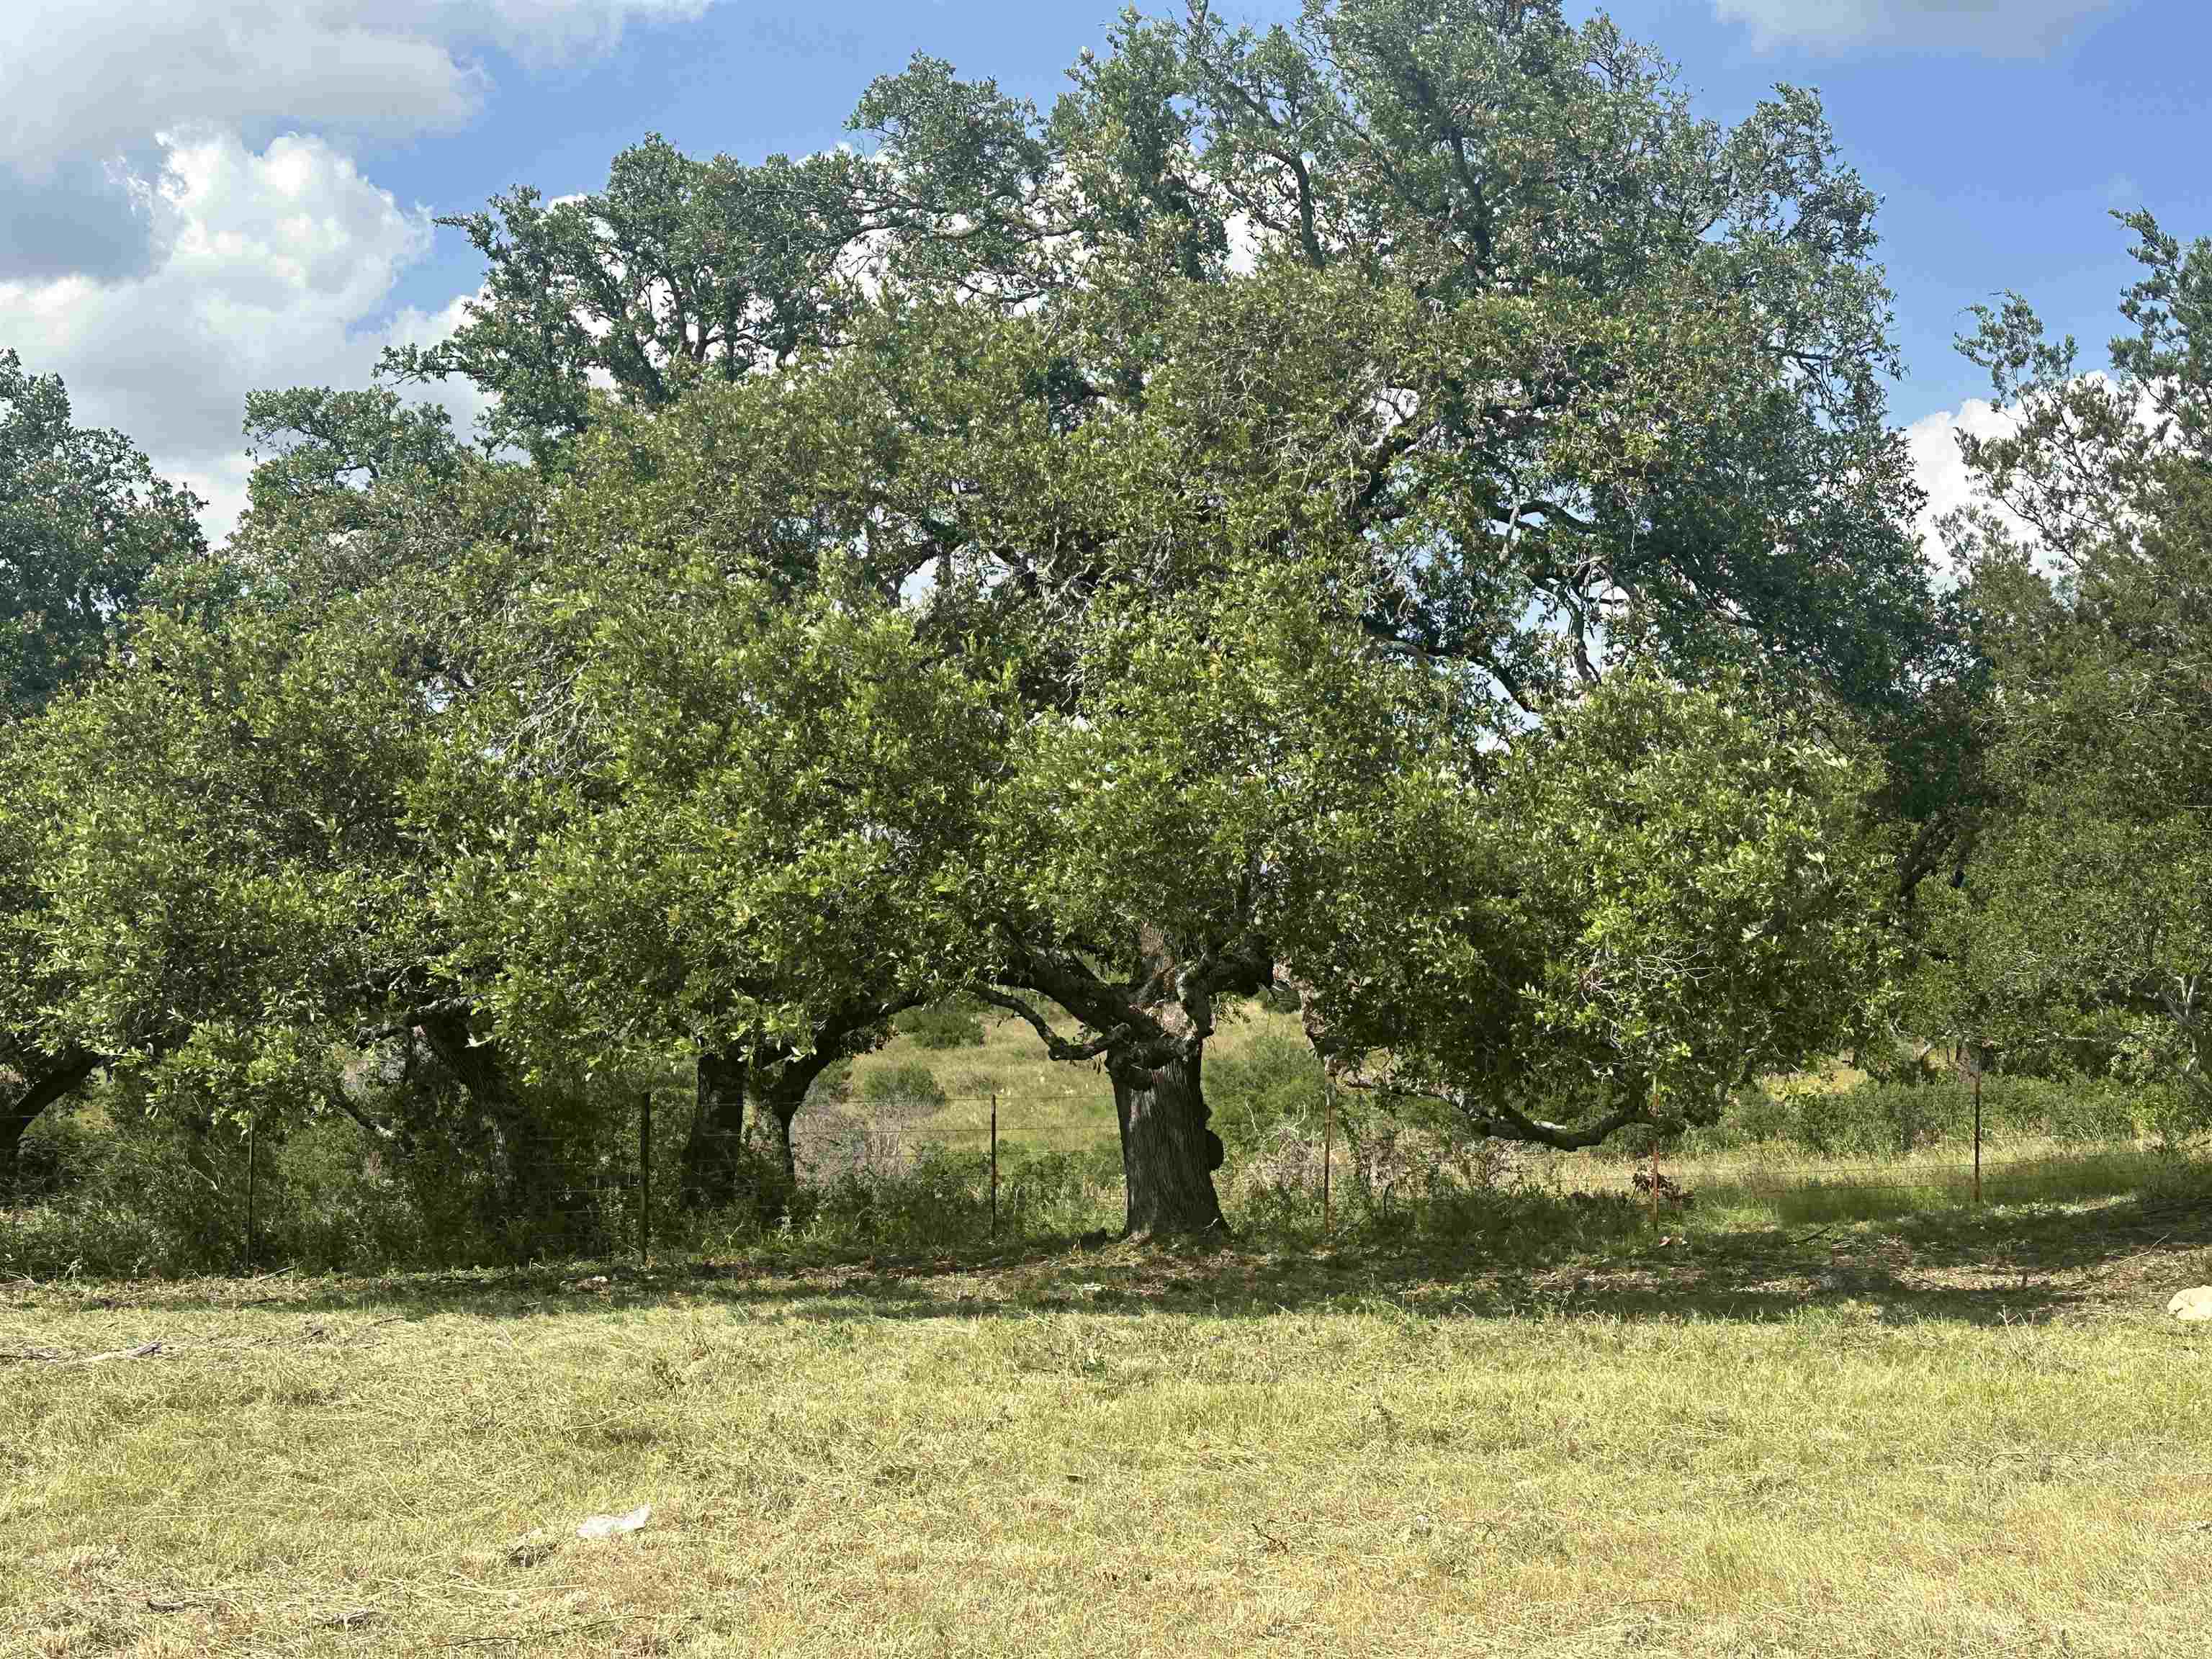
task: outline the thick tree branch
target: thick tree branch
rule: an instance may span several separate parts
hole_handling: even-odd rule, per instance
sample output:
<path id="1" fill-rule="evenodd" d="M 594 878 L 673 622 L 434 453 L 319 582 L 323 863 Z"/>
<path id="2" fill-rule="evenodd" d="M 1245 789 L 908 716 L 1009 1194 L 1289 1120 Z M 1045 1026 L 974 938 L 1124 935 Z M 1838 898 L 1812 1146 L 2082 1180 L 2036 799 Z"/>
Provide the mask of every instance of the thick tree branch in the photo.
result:
<path id="1" fill-rule="evenodd" d="M 1388 1078 L 1377 1078 L 1360 1071 L 1341 1071 L 1336 1075 L 1340 1086 L 1353 1090 L 1431 1099 L 1455 1109 L 1476 1133 L 1490 1138 L 1544 1146 L 1565 1152 L 1596 1147 L 1625 1128 L 1651 1121 L 1640 1105 L 1626 1106 L 1592 1121 L 1579 1125 L 1567 1125 L 1533 1118 L 1504 1103 L 1486 1107 L 1478 1106 L 1460 1091 L 1409 1086 Z"/>
<path id="2" fill-rule="evenodd" d="M 987 987 L 977 987 L 973 993 L 983 1001 L 1019 1015 L 1036 1032 L 1052 1059 L 1066 1061 L 1079 1061 L 1097 1057 L 1130 1036 L 1127 1024 L 1117 1025 L 1088 1043 L 1071 1044 L 1057 1036 L 1042 1017 L 1025 1002 Z"/>

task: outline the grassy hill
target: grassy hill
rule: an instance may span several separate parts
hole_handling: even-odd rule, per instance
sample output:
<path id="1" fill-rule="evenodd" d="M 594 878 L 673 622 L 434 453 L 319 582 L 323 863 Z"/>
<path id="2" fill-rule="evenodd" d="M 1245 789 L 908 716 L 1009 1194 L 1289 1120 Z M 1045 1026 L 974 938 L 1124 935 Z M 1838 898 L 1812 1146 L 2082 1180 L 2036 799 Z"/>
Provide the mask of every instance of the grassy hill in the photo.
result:
<path id="1" fill-rule="evenodd" d="M 997 1094 L 1001 1139 L 1042 1151 L 1080 1151 L 1110 1143 L 1117 1136 L 1112 1090 L 1101 1063 L 1071 1064 L 1049 1059 L 1033 1030 L 1017 1017 L 997 1010 L 980 1015 L 985 1037 L 980 1045 L 932 1050 L 904 1035 L 854 1063 L 851 1087 L 855 1097 L 865 1094 L 868 1079 L 916 1065 L 927 1066 L 949 1098 L 944 1109 L 901 1121 L 900 1131 L 917 1144 L 933 1143 L 964 1150 L 987 1146 L 993 1093 Z M 1268 1035 L 1304 1042 L 1298 1018 L 1251 1002 L 1226 1006 L 1207 1050 L 1210 1060 L 1231 1060 Z M 1064 1019 L 1055 1029 L 1072 1040 L 1077 1029 Z"/>

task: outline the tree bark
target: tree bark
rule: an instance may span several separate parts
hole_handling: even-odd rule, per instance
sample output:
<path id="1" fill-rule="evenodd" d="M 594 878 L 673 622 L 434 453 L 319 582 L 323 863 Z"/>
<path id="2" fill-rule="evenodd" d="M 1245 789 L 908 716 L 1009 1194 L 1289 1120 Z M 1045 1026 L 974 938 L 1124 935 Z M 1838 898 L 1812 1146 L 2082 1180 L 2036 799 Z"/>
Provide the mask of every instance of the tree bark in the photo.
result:
<path id="1" fill-rule="evenodd" d="M 20 1146 L 29 1127 L 47 1108 L 75 1091 L 100 1066 L 99 1057 L 72 1049 L 27 1079 L 22 1088 L 0 1105 L 0 1200 L 12 1205 L 19 1201 Z"/>
<path id="2" fill-rule="evenodd" d="M 797 1176 L 792 1124 L 814 1079 L 834 1062 L 831 1057 L 817 1055 L 789 1061 L 769 1079 L 760 1091 L 763 1115 L 775 1126 L 777 1149 L 784 1177 L 789 1188 L 796 1188 Z"/>
<path id="3" fill-rule="evenodd" d="M 469 1014 L 459 1008 L 441 1008 L 420 1016 L 419 1027 L 431 1052 L 468 1094 L 492 1136 L 493 1188 L 479 1213 L 487 1231 L 495 1235 L 532 1208 L 532 1200 L 549 1197 L 559 1172 L 552 1167 L 540 1123 L 527 1102 L 520 1096 L 497 1043 L 473 1041 Z"/>
<path id="4" fill-rule="evenodd" d="M 793 1122 L 813 1082 L 827 1069 L 855 1052 L 855 1038 L 867 1028 L 856 1024 L 830 1028 L 811 1054 L 786 1060 L 782 1064 L 763 1075 L 757 1094 L 763 1114 L 775 1127 L 776 1145 L 785 1180 L 794 1189 L 798 1181 L 792 1130 Z"/>
<path id="5" fill-rule="evenodd" d="M 726 1206 L 736 1200 L 738 1171 L 742 1163 L 747 1063 L 741 1055 L 726 1052 L 702 1052 L 697 1061 L 695 1115 L 683 1158 L 680 1201 L 687 1211 Z"/>
<path id="6" fill-rule="evenodd" d="M 1201 1088 L 1201 1048 L 1193 1042 L 1185 1053 L 1160 1061 L 1128 1057 L 1109 1059 L 1123 1152 L 1127 1201 L 1125 1237 L 1138 1238 L 1226 1231 L 1212 1174 L 1224 1163 L 1224 1143 L 1211 1128 Z"/>

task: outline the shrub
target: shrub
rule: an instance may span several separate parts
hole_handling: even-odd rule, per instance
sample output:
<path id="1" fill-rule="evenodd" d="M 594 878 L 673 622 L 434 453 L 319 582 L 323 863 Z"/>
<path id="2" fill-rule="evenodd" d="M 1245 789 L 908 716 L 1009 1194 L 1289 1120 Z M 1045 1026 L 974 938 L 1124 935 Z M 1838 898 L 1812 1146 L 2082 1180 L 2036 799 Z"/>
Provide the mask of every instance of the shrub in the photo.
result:
<path id="1" fill-rule="evenodd" d="M 956 1000 L 908 1010 L 897 1017 L 894 1023 L 897 1030 L 925 1050 L 944 1050 L 981 1045 L 986 1035 L 983 1024 L 969 1006 Z"/>
<path id="2" fill-rule="evenodd" d="M 1309 1126 L 1318 1127 L 1323 1099 L 1323 1078 L 1319 1061 L 1305 1042 L 1271 1032 L 1259 1036 L 1239 1054 L 1207 1060 L 1202 1080 L 1213 1127 L 1234 1154 L 1250 1157 L 1269 1145 L 1285 1127 L 1301 1133 Z"/>
<path id="3" fill-rule="evenodd" d="M 915 1060 L 872 1072 L 865 1079 L 860 1089 L 861 1103 L 875 1115 L 927 1116 L 943 1109 L 948 1103 L 948 1097 L 928 1066 Z"/>

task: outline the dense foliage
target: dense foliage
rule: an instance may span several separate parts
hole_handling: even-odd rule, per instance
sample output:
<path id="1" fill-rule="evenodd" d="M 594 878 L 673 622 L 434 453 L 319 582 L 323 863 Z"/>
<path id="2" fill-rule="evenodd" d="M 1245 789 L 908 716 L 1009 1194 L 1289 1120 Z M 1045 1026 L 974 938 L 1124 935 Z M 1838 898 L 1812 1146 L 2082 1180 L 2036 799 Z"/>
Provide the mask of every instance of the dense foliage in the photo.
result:
<path id="1" fill-rule="evenodd" d="M 1257 994 L 1299 1006 L 1314 1063 L 1362 1097 L 1360 1123 L 1424 1115 L 1459 1138 L 1574 1148 L 1717 1125 L 1759 1076 L 1900 1030 L 2126 1056 L 2202 1094 L 2196 592 L 2206 538 L 2205 252 L 2137 224 L 2148 270 L 2112 380 L 2084 382 L 2019 306 L 1989 319 L 1977 347 L 2023 424 L 1968 458 L 2038 538 L 2023 546 L 1990 514 L 1959 529 L 1967 580 L 1948 592 L 1909 527 L 1920 502 L 1882 398 L 1895 362 L 1872 212 L 1809 93 L 1785 88 L 1729 129 L 1692 115 L 1671 69 L 1601 19 L 1577 28 L 1553 0 L 1312 0 L 1291 27 L 1127 15 L 1048 112 L 925 57 L 872 86 L 852 120 L 867 146 L 800 161 L 696 161 L 654 137 L 617 157 L 605 191 L 554 204 L 524 185 L 454 221 L 487 263 L 484 289 L 450 340 L 392 353 L 378 388 L 256 393 L 250 511 L 217 555 L 120 439 L 71 429 L 59 386 L 0 363 L 0 555 L 20 588 L 0 772 L 7 1141 L 85 1079 L 204 1134 L 343 1119 L 368 1146 L 457 1171 L 487 1231 L 532 1249 L 531 1204 L 575 1215 L 640 1094 L 682 1078 L 694 1104 L 672 1146 L 681 1204 L 791 1219 L 794 1121 L 816 1084 L 908 1022 L 966 1041 L 981 1007 L 1112 1079 L 1130 1232 L 1204 1231 L 1222 1223 L 1205 1059 L 1225 1008 Z M 493 396 L 483 431 L 465 437 L 400 388 L 457 376 Z"/>
<path id="2" fill-rule="evenodd" d="M 1983 507 L 1954 527 L 1997 687 L 1983 712 L 1991 801 L 1967 877 L 1939 904 L 1928 975 L 1936 1004 L 1953 1026 L 2028 1067 L 2075 1065 L 2119 1075 L 2165 1094 L 2176 1122 L 2201 1123 L 2212 1115 L 2212 1028 L 2205 1005 L 2212 942 L 2203 874 L 2212 856 L 2212 242 L 2183 246 L 2142 214 L 2128 216 L 2142 273 L 2121 305 L 2135 331 L 2113 341 L 2110 374 L 2080 374 L 2073 341 L 2051 342 L 2024 301 L 1985 313 L 1966 349 L 1991 370 L 1996 392 L 2016 422 L 2011 434 L 1969 443 L 1966 456 L 1986 487 Z"/>

